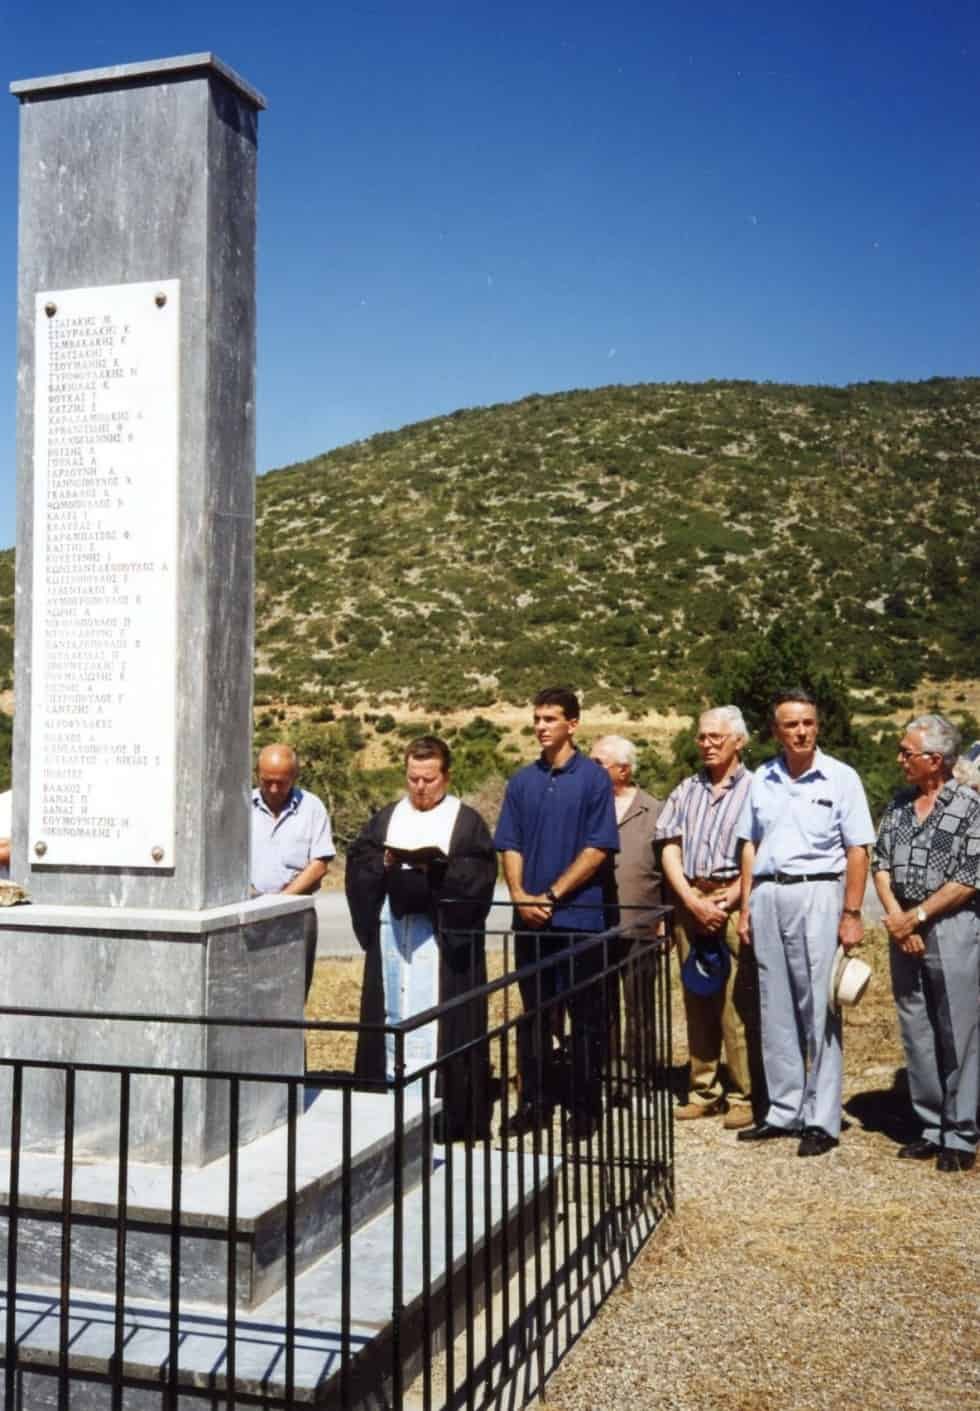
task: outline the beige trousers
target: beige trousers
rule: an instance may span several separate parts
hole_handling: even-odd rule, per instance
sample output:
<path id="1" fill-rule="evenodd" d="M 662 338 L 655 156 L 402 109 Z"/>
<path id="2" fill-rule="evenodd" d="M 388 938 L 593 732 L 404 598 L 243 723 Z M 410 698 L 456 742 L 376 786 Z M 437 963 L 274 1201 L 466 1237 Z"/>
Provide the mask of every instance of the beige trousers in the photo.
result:
<path id="1" fill-rule="evenodd" d="M 761 1072 L 758 1015 L 758 991 L 754 956 L 749 948 L 741 948 L 737 935 L 738 911 L 730 914 L 725 931 L 725 940 L 732 957 L 732 966 L 724 990 L 713 996 L 698 996 L 683 988 L 690 1060 L 690 1101 L 707 1105 L 717 1103 L 725 1096 L 732 1105 L 752 1103 L 753 1077 Z M 691 950 L 690 935 L 697 933 L 697 924 L 692 916 L 679 902 L 675 902 L 674 927 L 681 965 Z M 727 1091 L 721 1073 L 723 1051 L 728 1080 Z"/>

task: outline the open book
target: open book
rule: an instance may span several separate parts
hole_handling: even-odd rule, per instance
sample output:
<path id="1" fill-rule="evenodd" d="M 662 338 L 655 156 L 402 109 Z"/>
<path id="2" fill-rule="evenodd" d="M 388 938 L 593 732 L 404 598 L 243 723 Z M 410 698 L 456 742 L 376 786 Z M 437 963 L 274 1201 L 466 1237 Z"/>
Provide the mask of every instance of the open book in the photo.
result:
<path id="1" fill-rule="evenodd" d="M 409 866 L 416 866 L 438 862 L 444 863 L 448 861 L 448 856 L 442 849 L 434 845 L 425 846 L 412 849 L 395 845 L 387 840 L 384 844 L 385 850 L 391 853 L 401 862 Z"/>

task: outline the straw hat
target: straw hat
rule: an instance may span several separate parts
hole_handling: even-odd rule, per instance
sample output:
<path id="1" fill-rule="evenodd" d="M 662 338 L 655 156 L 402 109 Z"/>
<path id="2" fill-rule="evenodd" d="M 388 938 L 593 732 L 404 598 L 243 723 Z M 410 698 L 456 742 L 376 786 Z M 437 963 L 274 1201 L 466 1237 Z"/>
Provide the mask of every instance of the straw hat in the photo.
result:
<path id="1" fill-rule="evenodd" d="M 829 1001 L 832 1007 L 855 1006 L 863 996 L 871 979 L 872 973 L 870 965 L 838 946 L 832 968 L 829 989 Z"/>

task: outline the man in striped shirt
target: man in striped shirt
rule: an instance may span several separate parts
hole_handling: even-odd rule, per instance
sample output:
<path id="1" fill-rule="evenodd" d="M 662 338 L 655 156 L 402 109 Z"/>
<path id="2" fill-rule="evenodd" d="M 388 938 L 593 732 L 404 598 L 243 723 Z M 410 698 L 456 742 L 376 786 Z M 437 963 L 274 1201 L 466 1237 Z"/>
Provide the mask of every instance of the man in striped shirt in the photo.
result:
<path id="1" fill-rule="evenodd" d="M 757 996 L 753 954 L 740 947 L 737 931 L 739 878 L 737 825 L 752 778 L 740 760 L 748 736 L 742 714 L 736 706 L 723 706 L 703 712 L 698 723 L 697 743 L 704 767 L 678 785 L 668 798 L 657 824 L 657 839 L 662 842 L 661 867 L 673 893 L 675 930 L 682 965 L 698 937 L 723 938 L 732 959 L 728 978 L 717 994 L 701 995 L 684 988 L 690 1062 L 689 1102 L 675 1110 L 675 1118 L 686 1120 L 726 1113 L 722 1125 L 731 1130 L 752 1125 L 752 1082 L 749 1057 L 750 1041 L 757 1036 Z M 729 1084 L 727 1096 L 721 1077 L 721 1061 L 723 1049 Z"/>

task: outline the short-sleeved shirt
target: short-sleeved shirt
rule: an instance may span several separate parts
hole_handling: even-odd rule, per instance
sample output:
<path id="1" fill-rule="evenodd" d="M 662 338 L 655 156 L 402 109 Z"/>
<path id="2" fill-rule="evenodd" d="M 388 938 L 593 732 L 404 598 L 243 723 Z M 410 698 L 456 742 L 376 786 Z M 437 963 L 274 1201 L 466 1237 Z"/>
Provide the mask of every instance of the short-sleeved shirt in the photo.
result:
<path id="1" fill-rule="evenodd" d="M 670 794 L 658 820 L 656 834 L 658 842 L 680 841 L 683 871 L 687 878 L 733 878 L 738 875 L 739 840 L 737 830 L 743 806 L 751 785 L 751 774 L 740 764 L 717 794 L 708 771 L 702 770 L 681 782 Z"/>
<path id="2" fill-rule="evenodd" d="M 251 837 L 251 882 L 256 891 L 262 893 L 278 893 L 314 859 L 327 861 L 335 855 L 329 816 L 322 802 L 314 795 L 295 787 L 278 816 L 271 811 L 257 788 L 252 792 Z"/>
<path id="3" fill-rule="evenodd" d="M 969 887 L 980 888 L 980 794 L 951 780 L 943 786 L 929 815 L 921 820 L 916 817 L 914 806 L 917 790 L 903 788 L 890 802 L 882 819 L 873 852 L 873 870 L 888 872 L 897 897 L 904 906 L 920 903 L 948 882 L 956 882 Z M 973 909 L 980 907 L 980 897 L 975 897 L 970 904 Z"/>
<path id="4" fill-rule="evenodd" d="M 795 778 L 788 772 L 782 754 L 764 764 L 753 774 L 737 830 L 738 837 L 752 842 L 757 849 L 753 872 L 755 877 L 781 872 L 792 874 L 845 872 L 847 848 L 873 844 L 875 834 L 863 786 L 857 773 L 849 766 L 817 749 L 811 767 Z"/>
<path id="5" fill-rule="evenodd" d="M 523 885 L 530 894 L 540 895 L 546 891 L 586 846 L 614 853 L 620 849 L 611 782 L 606 769 L 576 750 L 562 768 L 552 768 L 542 756 L 509 779 L 494 839 L 496 850 L 520 852 L 523 860 Z M 603 876 L 599 873 L 555 908 L 551 925 L 556 929 L 599 931 L 605 926 Z"/>

